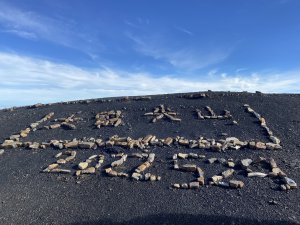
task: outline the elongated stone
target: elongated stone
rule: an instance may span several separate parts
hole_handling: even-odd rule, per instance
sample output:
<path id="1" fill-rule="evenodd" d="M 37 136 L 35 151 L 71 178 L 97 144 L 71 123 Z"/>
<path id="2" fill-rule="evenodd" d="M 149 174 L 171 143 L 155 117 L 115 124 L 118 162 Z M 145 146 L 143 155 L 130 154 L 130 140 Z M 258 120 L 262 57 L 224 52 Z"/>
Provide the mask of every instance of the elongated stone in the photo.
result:
<path id="1" fill-rule="evenodd" d="M 262 178 L 267 176 L 267 174 L 260 172 L 251 172 L 246 175 L 249 177 L 261 177 Z"/>
<path id="2" fill-rule="evenodd" d="M 94 174 L 96 171 L 95 167 L 91 167 L 81 170 L 81 174 Z"/>
<path id="3" fill-rule="evenodd" d="M 183 171 L 188 172 L 195 172 L 197 170 L 197 166 L 194 164 L 185 164 L 181 166 L 180 165 L 180 169 Z"/>

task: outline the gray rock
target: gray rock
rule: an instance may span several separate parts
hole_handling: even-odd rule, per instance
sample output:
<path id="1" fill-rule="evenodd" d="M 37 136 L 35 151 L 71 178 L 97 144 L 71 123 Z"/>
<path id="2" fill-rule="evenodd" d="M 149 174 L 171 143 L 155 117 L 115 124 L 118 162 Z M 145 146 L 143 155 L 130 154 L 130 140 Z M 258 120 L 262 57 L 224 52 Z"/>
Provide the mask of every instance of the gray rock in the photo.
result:
<path id="1" fill-rule="evenodd" d="M 229 186 L 233 188 L 243 188 L 244 187 L 244 183 L 242 181 L 236 180 L 230 180 L 229 182 Z"/>

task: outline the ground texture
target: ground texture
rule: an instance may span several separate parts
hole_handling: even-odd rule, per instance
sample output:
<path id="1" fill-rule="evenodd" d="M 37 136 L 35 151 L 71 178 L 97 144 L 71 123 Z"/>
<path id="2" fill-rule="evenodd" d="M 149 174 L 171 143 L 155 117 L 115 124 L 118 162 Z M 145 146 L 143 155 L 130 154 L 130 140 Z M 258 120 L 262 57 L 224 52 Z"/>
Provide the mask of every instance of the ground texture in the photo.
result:
<path id="1" fill-rule="evenodd" d="M 221 93 L 207 92 L 205 97 L 180 94 L 151 96 L 151 98 L 124 98 L 102 99 L 45 105 L 33 107 L 26 107 L 0 111 L 0 143 L 49 113 L 54 112 L 53 118 L 40 125 L 38 129 L 22 139 L 24 141 L 48 142 L 52 140 L 68 140 L 94 137 L 106 139 L 116 134 L 120 137 L 131 137 L 136 139 L 151 134 L 161 138 L 181 136 L 190 139 L 197 139 L 201 136 L 218 140 L 228 137 L 236 137 L 242 140 L 257 140 L 268 142 L 268 137 L 254 116 L 245 111 L 244 104 L 248 104 L 265 118 L 268 126 L 281 141 L 282 150 L 227 149 L 221 152 L 175 145 L 165 146 L 151 145 L 145 150 L 156 155 L 154 164 L 146 171 L 161 176 L 161 181 L 137 181 L 130 178 L 112 177 L 107 176 L 104 171 L 114 159 L 110 154 L 144 152 L 140 149 L 130 149 L 116 146 L 93 149 L 76 149 L 77 155 L 75 160 L 60 167 L 72 170 L 72 174 L 57 174 L 40 172 L 56 160 L 54 156 L 62 150 L 51 147 L 35 150 L 22 147 L 6 149 L 0 157 L 0 224 L 143 224 L 300 224 L 300 193 L 298 189 L 282 191 L 278 179 L 254 177 L 250 178 L 241 172 L 234 173 L 233 178 L 244 182 L 245 186 L 241 189 L 227 188 L 209 184 L 209 178 L 227 169 L 222 163 L 207 164 L 206 160 L 212 158 L 232 159 L 236 161 L 247 158 L 254 159 L 258 157 L 274 158 L 278 165 L 288 176 L 298 183 L 300 182 L 300 95 L 279 95 L 239 93 Z M 174 170 L 172 156 L 176 153 L 194 153 L 205 155 L 204 160 L 182 160 L 178 163 L 195 163 L 205 171 L 205 185 L 197 189 L 181 189 L 171 188 L 174 183 L 188 183 L 195 178 L 194 174 Z M 121 110 L 124 124 L 116 127 L 110 126 L 97 128 L 94 124 L 96 113 L 110 110 Z M 74 176 L 78 163 L 94 154 L 103 154 L 105 158 L 103 165 L 93 174 Z M 151 122 L 152 117 L 143 115 L 161 104 L 177 112 L 181 122 L 163 118 L 154 123 Z M 43 126 L 53 125 L 52 119 L 66 117 L 74 113 L 83 120 L 76 122 L 76 129 L 72 130 L 60 128 L 54 129 L 43 129 Z M 205 106 L 210 106 L 217 114 L 221 114 L 224 109 L 229 110 L 234 118 L 225 120 L 211 119 L 198 120 L 195 110 L 199 109 L 206 115 Z M 118 169 L 128 173 L 144 161 L 136 159 L 129 159 Z M 267 168 L 253 167 L 255 171 L 266 172 Z M 239 124 L 234 124 L 234 120 Z"/>

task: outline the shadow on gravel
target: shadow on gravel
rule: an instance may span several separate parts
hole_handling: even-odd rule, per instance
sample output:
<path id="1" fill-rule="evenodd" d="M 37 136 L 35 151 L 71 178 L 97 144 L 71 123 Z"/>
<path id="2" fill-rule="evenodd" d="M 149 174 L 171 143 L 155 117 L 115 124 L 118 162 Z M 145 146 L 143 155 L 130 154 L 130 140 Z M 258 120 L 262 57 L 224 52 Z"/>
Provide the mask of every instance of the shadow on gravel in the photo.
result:
<path id="1" fill-rule="evenodd" d="M 152 225 L 156 224 L 163 225 L 195 225 L 193 224 L 202 225 L 297 225 L 298 223 L 283 221 L 271 221 L 263 220 L 259 221 L 255 220 L 238 218 L 233 217 L 219 216 L 194 215 L 183 214 L 161 214 L 157 215 L 152 215 L 144 217 L 141 217 L 127 221 L 123 222 L 113 222 L 110 220 L 88 221 L 86 222 L 73 223 L 70 225 Z"/>

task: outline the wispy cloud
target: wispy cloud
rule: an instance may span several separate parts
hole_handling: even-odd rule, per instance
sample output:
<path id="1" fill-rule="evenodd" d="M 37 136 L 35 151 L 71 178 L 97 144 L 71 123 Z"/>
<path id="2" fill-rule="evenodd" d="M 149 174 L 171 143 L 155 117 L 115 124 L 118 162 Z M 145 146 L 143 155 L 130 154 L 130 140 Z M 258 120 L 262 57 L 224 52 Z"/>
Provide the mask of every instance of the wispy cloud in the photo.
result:
<path id="1" fill-rule="evenodd" d="M 222 62 L 227 59 L 230 55 L 232 49 L 223 49 L 219 48 L 217 49 L 201 50 L 190 47 L 174 47 L 166 44 L 167 41 L 160 37 L 142 37 L 127 33 L 127 37 L 134 42 L 136 51 L 147 56 L 154 58 L 154 59 L 163 61 L 169 64 L 178 69 L 181 69 L 187 71 L 191 71 L 200 69 Z"/>
<path id="2" fill-rule="evenodd" d="M 0 3 L 0 28 L 2 32 L 10 33 L 26 39 L 35 40 L 45 40 L 66 47 L 70 48 L 75 49 L 88 55 L 95 54 L 92 49 L 101 49 L 101 45 L 96 40 L 92 33 L 86 34 L 79 30 L 80 28 L 76 26 L 76 22 L 65 19 L 63 16 L 57 16 L 57 18 L 52 17 L 48 17 L 32 11 L 28 11 L 5 3 Z"/>
<path id="3" fill-rule="evenodd" d="M 166 75 L 154 76 L 148 73 L 130 73 L 105 67 L 97 69 L 85 69 L 66 64 L 61 64 L 29 57 L 19 55 L 0 52 L 0 106 L 26 105 L 41 102 L 45 103 L 79 99 L 114 96 L 140 95 L 183 92 L 207 90 L 224 91 L 254 91 L 259 90 L 265 92 L 293 92 L 300 93 L 300 71 L 281 73 L 271 73 L 265 74 L 255 73 L 248 75 L 233 75 L 222 73 L 219 74 L 215 71 L 212 76 L 202 75 L 198 80 L 189 80 L 184 78 L 178 78 Z"/>
<path id="4" fill-rule="evenodd" d="M 175 29 L 186 34 L 190 36 L 193 36 L 193 32 L 192 32 L 189 30 L 185 28 L 177 26 L 174 26 Z"/>

